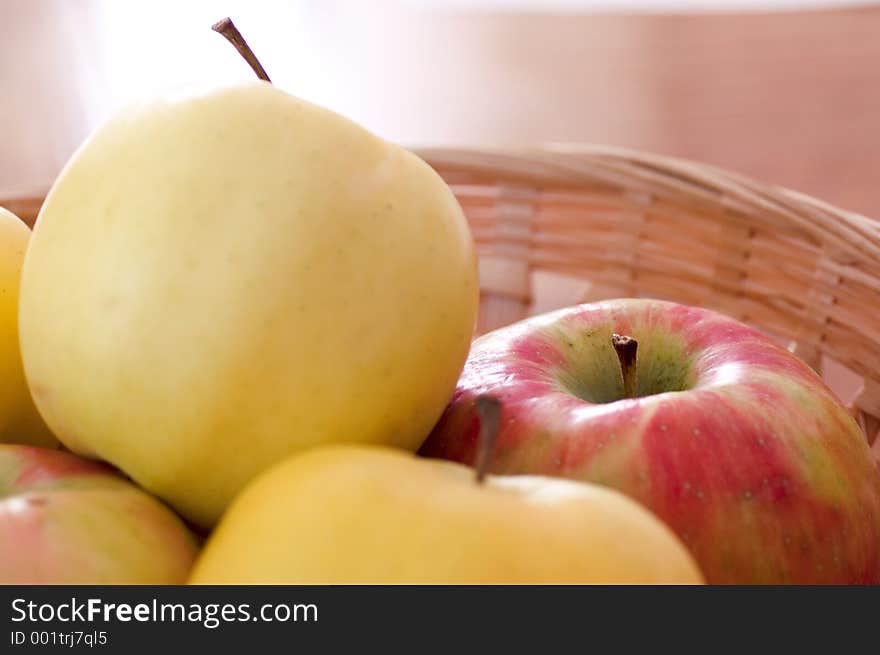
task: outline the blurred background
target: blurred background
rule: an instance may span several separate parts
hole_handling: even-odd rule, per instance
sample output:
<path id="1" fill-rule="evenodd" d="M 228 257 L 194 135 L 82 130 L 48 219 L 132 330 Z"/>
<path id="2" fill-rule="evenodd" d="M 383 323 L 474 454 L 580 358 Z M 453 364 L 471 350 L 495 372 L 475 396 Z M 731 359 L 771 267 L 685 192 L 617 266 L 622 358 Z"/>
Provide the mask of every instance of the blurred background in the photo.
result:
<path id="1" fill-rule="evenodd" d="M 276 84 L 295 94 L 337 110 L 387 138 L 409 145 L 533 145 L 550 142 L 589 142 L 628 147 L 705 161 L 814 195 L 839 206 L 880 218 L 880 3 L 705 0 L 604 1 L 448 0 L 373 1 L 333 0 L 175 0 L 0 0 L 0 195 L 45 190 L 79 142 L 114 109 L 139 98 L 188 86 L 251 78 L 249 68 L 209 25 L 225 15 L 233 16 Z"/>

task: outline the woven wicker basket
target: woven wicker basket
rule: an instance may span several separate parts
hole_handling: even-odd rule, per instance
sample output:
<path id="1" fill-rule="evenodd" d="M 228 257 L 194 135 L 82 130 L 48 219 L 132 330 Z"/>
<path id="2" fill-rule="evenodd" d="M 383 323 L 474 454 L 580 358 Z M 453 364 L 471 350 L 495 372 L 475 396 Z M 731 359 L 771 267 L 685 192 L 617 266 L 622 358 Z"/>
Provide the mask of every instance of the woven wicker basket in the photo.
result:
<path id="1" fill-rule="evenodd" d="M 656 297 L 713 308 L 751 324 L 776 337 L 824 375 L 831 366 L 858 382 L 851 406 L 880 462 L 880 297 L 880 224 L 791 191 L 769 187 L 709 166 L 644 154 L 590 146 L 523 150 L 425 149 L 418 151 L 451 185 L 470 220 L 480 254 L 482 297 L 479 330 L 484 331 L 518 320 L 545 306 L 536 295 L 536 275 L 554 274 L 565 280 L 584 280 L 582 300 L 616 297 Z M 37 196 L 0 200 L 0 204 L 32 222 L 43 200 Z"/>

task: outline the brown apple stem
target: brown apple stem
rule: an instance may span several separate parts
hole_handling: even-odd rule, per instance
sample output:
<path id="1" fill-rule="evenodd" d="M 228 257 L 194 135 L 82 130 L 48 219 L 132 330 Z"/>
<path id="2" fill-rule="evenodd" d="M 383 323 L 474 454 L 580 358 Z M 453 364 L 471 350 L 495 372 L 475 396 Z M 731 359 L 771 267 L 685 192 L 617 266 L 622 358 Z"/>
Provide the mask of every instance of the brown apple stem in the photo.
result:
<path id="1" fill-rule="evenodd" d="M 227 17 L 212 25 L 212 29 L 226 38 L 237 50 L 250 66 L 259 78 L 271 83 L 271 80 L 260 63 L 256 56 L 230 18 Z"/>
<path id="2" fill-rule="evenodd" d="M 475 398 L 474 405 L 480 420 L 480 430 L 478 440 L 478 451 L 475 463 L 476 477 L 476 482 L 480 484 L 484 481 L 493 450 L 497 435 L 500 417 L 501 403 L 496 397 L 488 395 L 482 395 Z"/>
<path id="3" fill-rule="evenodd" d="M 614 333 L 611 338 L 612 344 L 619 360 L 625 398 L 632 398 L 636 396 L 637 382 L 638 378 L 637 361 L 637 354 L 638 342 L 632 337 Z"/>

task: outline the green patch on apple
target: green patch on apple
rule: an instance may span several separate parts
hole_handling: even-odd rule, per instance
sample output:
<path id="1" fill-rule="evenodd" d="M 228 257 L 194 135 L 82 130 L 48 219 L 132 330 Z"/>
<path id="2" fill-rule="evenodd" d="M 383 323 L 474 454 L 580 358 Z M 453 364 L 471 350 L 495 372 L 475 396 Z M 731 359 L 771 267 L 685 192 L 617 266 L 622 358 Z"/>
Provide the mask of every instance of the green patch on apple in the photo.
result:
<path id="1" fill-rule="evenodd" d="M 556 370 L 555 377 L 565 390 L 587 402 L 598 404 L 613 402 L 625 398 L 624 383 L 620 370 L 620 362 L 612 344 L 612 335 L 616 328 L 609 323 L 603 326 L 583 331 L 579 334 L 576 326 L 566 324 L 553 327 L 547 337 L 552 341 L 563 341 L 569 347 L 564 351 L 565 363 Z M 692 367 L 692 359 L 687 353 L 684 341 L 679 336 L 657 328 L 647 327 L 630 335 L 638 344 L 639 351 L 637 380 L 634 396 L 640 397 L 689 389 L 693 386 L 695 377 Z"/>

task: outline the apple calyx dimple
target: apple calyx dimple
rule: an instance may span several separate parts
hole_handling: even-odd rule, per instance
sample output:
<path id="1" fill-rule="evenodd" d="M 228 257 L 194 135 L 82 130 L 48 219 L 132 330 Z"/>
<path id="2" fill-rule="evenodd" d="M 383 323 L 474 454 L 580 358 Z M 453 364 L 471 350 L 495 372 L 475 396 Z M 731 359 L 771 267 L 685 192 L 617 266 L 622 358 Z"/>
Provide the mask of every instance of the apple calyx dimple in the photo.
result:
<path id="1" fill-rule="evenodd" d="M 258 78 L 271 84 L 271 80 L 251 48 L 228 16 L 212 25 L 212 29 L 222 35 L 233 45 L 254 71 Z"/>
<path id="2" fill-rule="evenodd" d="M 478 451 L 475 463 L 475 479 L 478 484 L 484 483 L 498 431 L 501 408 L 500 400 L 494 396 L 488 395 L 480 395 L 474 399 L 474 405 L 480 421 L 480 430 L 478 438 Z"/>
<path id="3" fill-rule="evenodd" d="M 638 376 L 637 361 L 637 356 L 638 342 L 634 338 L 630 336 L 613 333 L 611 337 L 612 344 L 619 360 L 623 385 L 624 398 L 632 398 L 636 396 Z"/>

